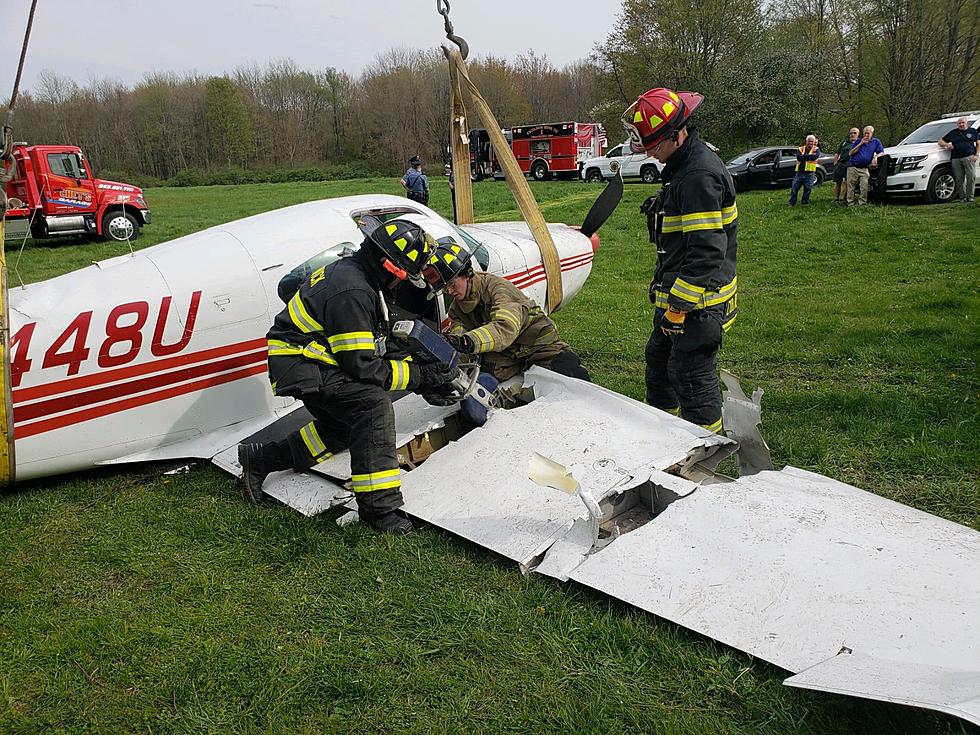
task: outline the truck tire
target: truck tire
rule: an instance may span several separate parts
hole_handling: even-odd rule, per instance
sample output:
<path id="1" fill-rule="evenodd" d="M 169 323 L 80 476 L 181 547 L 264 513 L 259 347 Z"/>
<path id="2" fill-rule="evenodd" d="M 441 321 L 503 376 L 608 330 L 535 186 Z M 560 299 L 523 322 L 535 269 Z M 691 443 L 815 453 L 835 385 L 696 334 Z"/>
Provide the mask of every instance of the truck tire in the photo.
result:
<path id="1" fill-rule="evenodd" d="M 825 180 L 825 175 L 823 171 L 817 170 L 816 175 L 815 186 L 819 186 L 823 184 Z"/>
<path id="2" fill-rule="evenodd" d="M 139 233 L 139 224 L 134 215 L 124 210 L 115 209 L 108 212 L 104 215 L 102 223 L 102 235 L 105 240 L 123 242 L 137 240 Z"/>
<path id="3" fill-rule="evenodd" d="M 537 181 L 546 181 L 549 177 L 549 172 L 546 164 L 542 161 L 537 161 L 531 168 L 530 172 L 533 179 Z"/>
<path id="4" fill-rule="evenodd" d="M 929 203 L 945 203 L 951 201 L 954 192 L 955 182 L 952 173 L 952 169 L 947 166 L 939 166 L 933 172 L 930 177 L 925 194 L 925 200 Z"/>
<path id="5" fill-rule="evenodd" d="M 641 168 L 641 180 L 646 184 L 655 184 L 659 178 L 659 172 L 655 165 L 646 165 Z"/>
<path id="6" fill-rule="evenodd" d="M 601 183 L 605 180 L 600 170 L 596 168 L 590 168 L 587 172 L 586 177 L 586 181 L 590 183 Z"/>

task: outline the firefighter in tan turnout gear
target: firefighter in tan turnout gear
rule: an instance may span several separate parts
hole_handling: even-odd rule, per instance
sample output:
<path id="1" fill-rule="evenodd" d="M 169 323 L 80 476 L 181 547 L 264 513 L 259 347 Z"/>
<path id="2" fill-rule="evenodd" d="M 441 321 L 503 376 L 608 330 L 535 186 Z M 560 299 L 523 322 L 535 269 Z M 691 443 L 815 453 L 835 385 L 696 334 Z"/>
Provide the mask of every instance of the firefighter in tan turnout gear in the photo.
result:
<path id="1" fill-rule="evenodd" d="M 700 94 L 656 88 L 643 93 L 623 116 L 633 152 L 645 152 L 665 163 L 662 174 L 663 186 L 658 196 L 647 200 L 641 210 L 647 215 L 650 238 L 657 248 L 657 260 L 649 297 L 655 305 L 652 333 L 646 347 L 646 399 L 651 405 L 674 413 L 715 433 L 722 430 L 721 398 L 716 357 L 724 334 L 736 319 L 736 293 L 737 209 L 733 182 L 721 159 L 702 142 L 688 119 L 703 99 Z"/>
<path id="2" fill-rule="evenodd" d="M 435 290 L 444 289 L 454 299 L 448 311 L 452 324 L 447 338 L 456 350 L 465 354 L 478 354 L 482 356 L 482 369 L 500 380 L 505 380 L 525 371 L 530 365 L 538 365 L 568 376 L 590 381 L 589 373 L 582 365 L 579 357 L 559 336 L 555 324 L 538 305 L 507 280 L 497 275 L 473 271 L 471 254 L 457 244 L 440 244 L 422 275 Z"/>
<path id="3" fill-rule="evenodd" d="M 417 280 L 431 256 L 435 241 L 413 222 L 397 219 L 384 223 L 370 217 L 360 224 L 367 237 L 355 254 L 314 270 L 290 299 L 268 333 L 269 373 L 275 395 L 301 398 L 314 420 L 280 441 L 239 445 L 246 500 L 255 503 L 263 502 L 262 483 L 271 471 L 290 469 L 303 471 L 342 449 L 350 449 L 352 484 L 361 519 L 378 531 L 405 535 L 413 530 L 411 522 L 399 509 L 403 503 L 396 451 L 394 415 L 390 392 L 404 390 L 437 394 L 453 379 L 455 369 L 441 363 L 421 365 L 407 359 L 391 359 L 385 355 L 389 324 L 386 300 L 397 286 L 409 278 Z"/>

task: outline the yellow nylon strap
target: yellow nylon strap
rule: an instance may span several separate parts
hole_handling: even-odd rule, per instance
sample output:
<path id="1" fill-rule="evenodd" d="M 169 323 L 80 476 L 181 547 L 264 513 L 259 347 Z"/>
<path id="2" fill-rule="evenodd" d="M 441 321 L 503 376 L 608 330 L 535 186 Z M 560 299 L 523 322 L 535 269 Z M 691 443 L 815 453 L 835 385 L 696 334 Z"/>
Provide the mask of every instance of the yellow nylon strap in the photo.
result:
<path id="1" fill-rule="evenodd" d="M 502 133 L 498 122 L 476 86 L 469 78 L 465 63 L 457 50 L 452 50 L 448 52 L 450 66 L 456 69 L 457 78 L 470 94 L 484 127 L 487 131 L 511 192 L 539 248 L 547 277 L 547 298 L 544 307 L 549 313 L 558 309 L 562 303 L 563 292 L 559 254 L 539 208 L 511 149 Z"/>
<path id="2" fill-rule="evenodd" d="M 0 403 L 0 431 L 4 434 L 0 438 L 0 486 L 11 485 L 15 482 L 15 456 L 9 345 L 10 341 L 9 307 L 8 302 L 8 279 L 4 243 L 4 233 L 6 201 L 4 196 L 4 215 L 0 215 L 0 346 L 2 365 L 0 376 L 2 383 L 3 399 Z"/>
<path id="3" fill-rule="evenodd" d="M 469 142 L 465 107 L 460 88 L 457 68 L 451 61 L 449 65 L 451 90 L 450 113 L 450 147 L 456 205 L 457 224 L 472 224 L 474 220 L 472 189 L 472 182 L 470 174 L 470 161 Z"/>

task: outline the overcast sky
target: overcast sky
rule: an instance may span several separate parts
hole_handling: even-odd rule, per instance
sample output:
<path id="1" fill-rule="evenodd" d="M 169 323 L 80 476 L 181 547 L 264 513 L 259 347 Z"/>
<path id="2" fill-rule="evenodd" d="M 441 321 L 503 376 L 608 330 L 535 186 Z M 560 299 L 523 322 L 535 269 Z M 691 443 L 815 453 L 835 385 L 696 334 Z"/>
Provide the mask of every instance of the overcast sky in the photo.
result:
<path id="1" fill-rule="evenodd" d="M 150 71 L 196 71 L 203 74 L 219 74 L 247 64 L 291 57 L 303 69 L 333 67 L 356 74 L 369 64 L 377 52 L 398 46 L 437 47 L 446 35 L 432 0 L 39 0 L 21 90 L 30 89 L 45 68 L 85 85 L 93 78 L 111 78 L 132 85 Z M 451 0 L 451 16 L 456 32 L 470 43 L 471 55 L 493 54 L 511 59 L 530 49 L 547 56 L 556 67 L 589 56 L 594 45 L 607 37 L 622 6 L 621 0 Z M 3 0 L 0 40 L 0 100 L 10 96 L 31 0 Z M 489 5 L 503 20 L 492 22 L 486 18 Z"/>

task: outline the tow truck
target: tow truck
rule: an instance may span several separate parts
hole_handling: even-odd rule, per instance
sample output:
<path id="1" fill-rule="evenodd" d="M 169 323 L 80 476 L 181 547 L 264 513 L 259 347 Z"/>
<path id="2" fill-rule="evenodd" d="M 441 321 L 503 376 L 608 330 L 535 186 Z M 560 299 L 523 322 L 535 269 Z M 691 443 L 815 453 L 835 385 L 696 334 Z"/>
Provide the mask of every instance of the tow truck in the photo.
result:
<path id="1" fill-rule="evenodd" d="M 151 223 L 151 215 L 141 188 L 130 184 L 96 178 L 90 163 L 79 147 L 68 145 L 30 145 L 20 141 L 13 146 L 14 172 L 6 187 L 7 201 L 5 238 L 10 239 L 24 238 L 28 233 L 35 238 L 84 235 L 97 236 L 107 240 L 128 241 L 137 239 L 141 226 Z"/>

